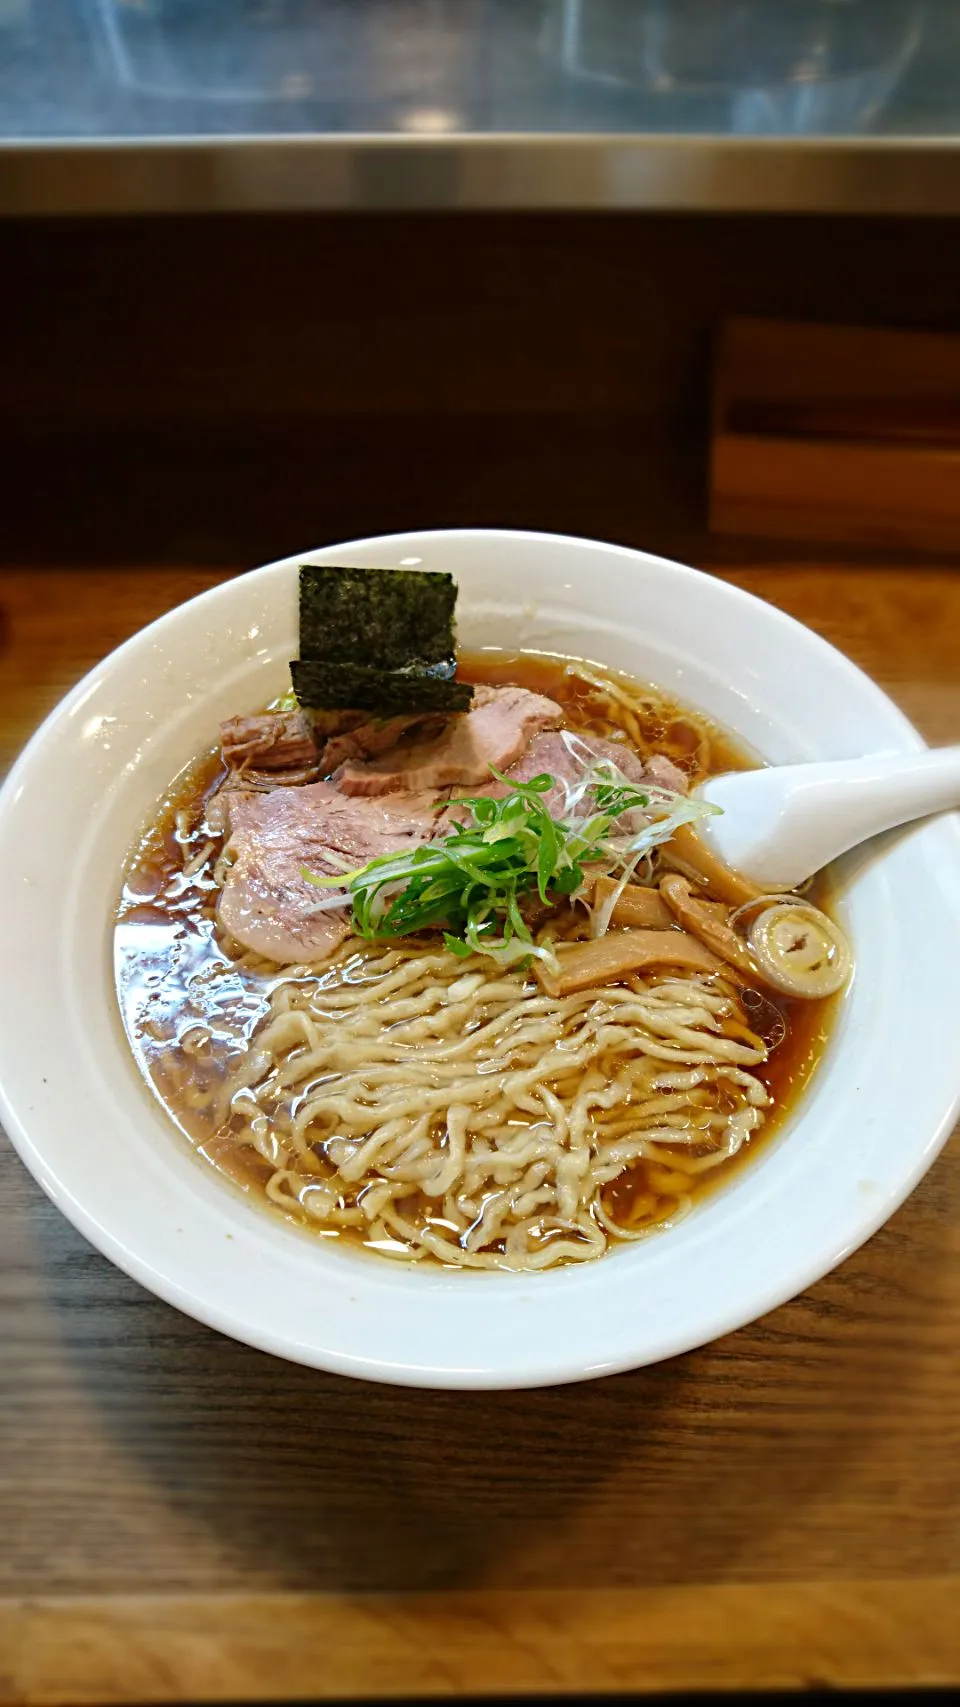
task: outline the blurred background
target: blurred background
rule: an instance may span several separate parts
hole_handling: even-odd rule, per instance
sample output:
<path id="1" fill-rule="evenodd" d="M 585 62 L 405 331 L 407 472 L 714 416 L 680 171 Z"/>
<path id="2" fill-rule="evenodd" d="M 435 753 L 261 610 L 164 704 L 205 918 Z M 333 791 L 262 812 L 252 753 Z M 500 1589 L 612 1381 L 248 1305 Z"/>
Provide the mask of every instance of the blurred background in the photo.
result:
<path id="1" fill-rule="evenodd" d="M 904 131 L 932 135 L 955 127 L 960 15 L 950 0 L 412 0 L 155 0 L 2 0 L 3 63 L 0 80 L 5 132 L 38 137 L 348 131 L 435 133 L 452 132 L 717 131 L 746 136 Z"/>
<path id="2" fill-rule="evenodd" d="M 960 7 L 952 0 L 205 0 L 0 0 L 0 311 L 10 335 L 0 386 L 7 554 L 24 561 L 250 561 L 327 537 L 430 522 L 516 523 L 606 534 L 692 556 L 754 550 L 750 535 L 732 543 L 707 528 L 715 349 L 727 320 L 743 316 L 949 332 L 955 313 L 960 203 Z"/>
<path id="3" fill-rule="evenodd" d="M 960 7 L 950 0 L 212 0 L 0 0 L 0 311 L 9 334 L 0 383 L 0 441 L 7 557 L 23 561 L 250 563 L 319 540 L 426 523 L 526 524 L 610 536 L 696 558 L 754 552 L 753 538 L 711 536 L 707 523 L 714 352 L 725 321 L 739 315 L 949 331 L 956 312 L 960 175 Z"/>

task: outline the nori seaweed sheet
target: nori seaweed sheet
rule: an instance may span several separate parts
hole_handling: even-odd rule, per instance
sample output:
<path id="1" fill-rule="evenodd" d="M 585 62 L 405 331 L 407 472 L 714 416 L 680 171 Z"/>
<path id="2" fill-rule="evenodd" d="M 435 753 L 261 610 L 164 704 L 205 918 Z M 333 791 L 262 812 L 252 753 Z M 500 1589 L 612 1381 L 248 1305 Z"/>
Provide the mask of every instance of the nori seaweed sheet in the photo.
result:
<path id="1" fill-rule="evenodd" d="M 374 715 L 394 715 L 407 712 L 457 712 L 469 710 L 474 690 L 470 685 L 424 669 L 382 670 L 351 662 L 332 662 L 322 659 L 302 658 L 290 664 L 294 690 L 301 706 L 324 710 L 345 709 L 367 710 Z"/>
<path id="2" fill-rule="evenodd" d="M 303 565 L 299 567 L 300 659 L 291 663 L 293 685 L 299 704 L 318 710 L 353 709 L 384 715 L 423 711 L 454 712 L 468 709 L 474 692 L 469 685 L 455 682 L 454 617 L 457 589 L 450 574 L 423 571 Z"/>
<path id="3" fill-rule="evenodd" d="M 300 659 L 324 658 L 332 662 L 360 663 L 385 671 L 435 664 L 454 655 L 454 614 L 457 587 L 450 574 L 413 570 L 301 565 L 299 575 Z"/>

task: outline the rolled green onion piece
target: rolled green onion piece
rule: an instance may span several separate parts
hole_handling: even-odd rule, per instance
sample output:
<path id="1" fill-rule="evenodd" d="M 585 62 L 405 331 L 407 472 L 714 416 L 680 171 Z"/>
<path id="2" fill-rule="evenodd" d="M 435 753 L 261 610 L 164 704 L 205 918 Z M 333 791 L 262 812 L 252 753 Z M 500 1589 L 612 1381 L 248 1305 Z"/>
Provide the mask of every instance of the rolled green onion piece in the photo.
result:
<path id="1" fill-rule="evenodd" d="M 816 1000 L 835 994 L 848 982 L 852 969 L 851 953 L 842 932 L 822 911 L 805 903 L 790 901 L 767 907 L 753 922 L 748 933 L 748 943 L 757 966 L 769 983 L 784 994 L 796 998 Z"/>

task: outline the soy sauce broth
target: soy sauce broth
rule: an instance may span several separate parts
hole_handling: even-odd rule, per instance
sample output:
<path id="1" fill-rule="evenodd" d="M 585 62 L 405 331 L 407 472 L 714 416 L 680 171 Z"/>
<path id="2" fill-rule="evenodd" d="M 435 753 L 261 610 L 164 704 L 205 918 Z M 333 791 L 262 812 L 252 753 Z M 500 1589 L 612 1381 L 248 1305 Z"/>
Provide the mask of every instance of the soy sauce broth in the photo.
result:
<path id="1" fill-rule="evenodd" d="M 143 1076 L 200 1157 L 264 1204 L 269 1165 L 255 1151 L 231 1138 L 228 1122 L 213 1128 L 205 1108 L 211 1088 L 231 1075 L 268 1010 L 270 992 L 290 975 L 285 969 L 232 956 L 217 940 L 215 907 L 218 890 L 211 869 L 221 841 L 202 831 L 206 803 L 225 775 L 216 749 L 198 758 L 177 777 L 130 856 L 124 875 L 115 935 L 116 988 L 125 1030 Z M 692 1192 L 699 1199 L 721 1186 L 763 1149 L 783 1124 L 815 1072 L 830 1034 L 838 999 L 810 1002 L 770 997 L 766 1007 L 782 1020 L 786 1034 L 765 1063 L 750 1070 L 763 1082 L 773 1100 L 763 1125 L 728 1162 L 698 1177 Z M 695 784 L 723 771 L 754 768 L 758 760 L 699 714 L 651 689 L 632 744 L 639 752 L 666 752 Z M 461 656 L 459 675 L 476 684 L 515 683 L 549 695 L 561 704 L 571 725 L 584 733 L 611 733 L 596 712 L 591 689 L 567 672 L 568 659 L 542 654 L 485 651 Z M 604 1190 L 604 1204 L 615 1220 L 628 1222 L 641 1201 L 658 1197 L 642 1160 Z M 809 893 L 813 903 L 829 911 L 829 888 L 822 878 Z M 311 1236 L 339 1237 L 362 1246 L 360 1237 L 311 1226 Z M 210 1043 L 198 1047 L 190 1035 L 202 1026 L 210 1033 Z M 209 841 L 208 859 L 198 859 Z M 598 673 L 616 682 L 612 671 Z"/>

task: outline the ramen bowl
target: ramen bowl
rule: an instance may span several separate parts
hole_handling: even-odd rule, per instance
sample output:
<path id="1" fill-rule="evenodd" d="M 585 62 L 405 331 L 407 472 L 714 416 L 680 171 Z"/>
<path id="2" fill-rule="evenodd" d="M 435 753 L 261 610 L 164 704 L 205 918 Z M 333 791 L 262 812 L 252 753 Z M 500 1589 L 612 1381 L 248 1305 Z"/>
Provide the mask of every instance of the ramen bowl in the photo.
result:
<path id="1" fill-rule="evenodd" d="M 960 1069 L 953 1036 L 960 992 L 960 829 L 953 816 L 925 824 L 849 855 L 835 873 L 836 910 L 852 941 L 857 969 L 813 1081 L 770 1143 L 677 1226 L 594 1262 L 530 1275 L 398 1265 L 330 1243 L 266 1213 L 198 1160 L 141 1078 L 121 1027 L 113 981 L 112 936 L 122 865 L 133 841 L 178 770 L 212 742 L 220 718 L 262 705 L 288 685 L 288 661 L 297 651 L 297 567 L 302 561 L 449 569 L 459 583 L 458 630 L 464 648 L 519 647 L 568 654 L 623 670 L 704 713 L 772 763 L 922 748 L 921 739 L 882 691 L 832 647 L 772 607 L 705 574 L 638 552 L 552 535 L 463 530 L 390 536 L 303 554 L 238 577 L 164 616 L 106 659 L 61 704 L 25 749 L 0 796 L 1 905 L 7 967 L 0 995 L 0 1112 L 21 1157 L 57 1206 L 101 1252 L 159 1297 L 210 1326 L 276 1355 L 352 1376 L 416 1386 L 511 1388 L 578 1380 L 663 1360 L 743 1325 L 803 1290 L 868 1238 L 905 1198 L 934 1159 L 957 1115 Z"/>

